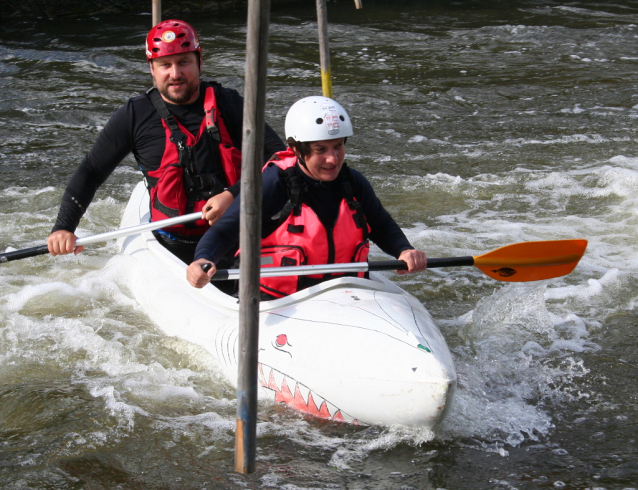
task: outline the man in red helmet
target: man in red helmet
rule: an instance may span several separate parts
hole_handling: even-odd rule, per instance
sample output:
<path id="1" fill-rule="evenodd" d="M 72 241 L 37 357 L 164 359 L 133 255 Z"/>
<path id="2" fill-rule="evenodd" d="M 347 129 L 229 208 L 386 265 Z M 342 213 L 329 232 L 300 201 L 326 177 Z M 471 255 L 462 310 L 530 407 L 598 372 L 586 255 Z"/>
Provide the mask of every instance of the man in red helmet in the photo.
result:
<path id="1" fill-rule="evenodd" d="M 53 255 L 82 252 L 83 246 L 76 247 L 75 230 L 98 188 L 131 151 L 144 175 L 150 196 L 151 219 L 155 221 L 202 210 L 203 218 L 193 224 L 179 225 L 154 232 L 159 241 L 187 264 L 191 262 L 198 239 L 223 213 L 238 194 L 241 163 L 243 100 L 237 91 L 223 87 L 215 82 L 201 81 L 202 51 L 197 33 L 193 27 L 181 20 L 167 20 L 156 25 L 147 35 L 145 52 L 155 87 L 145 93 L 131 99 L 113 115 L 72 177 L 64 193 L 57 220 L 47 241 L 49 252 Z M 275 152 L 285 150 L 285 145 L 274 131 L 266 124 L 263 153 L 265 163 Z"/>

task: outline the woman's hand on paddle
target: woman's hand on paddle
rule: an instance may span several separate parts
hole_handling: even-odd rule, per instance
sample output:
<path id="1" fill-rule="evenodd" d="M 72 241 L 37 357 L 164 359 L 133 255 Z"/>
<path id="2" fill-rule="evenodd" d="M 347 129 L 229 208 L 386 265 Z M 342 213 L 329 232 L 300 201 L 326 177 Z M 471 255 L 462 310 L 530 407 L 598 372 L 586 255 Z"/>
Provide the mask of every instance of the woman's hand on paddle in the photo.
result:
<path id="1" fill-rule="evenodd" d="M 193 287 L 202 288 L 210 282 L 210 278 L 215 274 L 216 268 L 214 263 L 206 259 L 198 259 L 190 264 L 187 268 L 187 280 Z M 210 268 L 206 273 L 201 267 L 205 264 L 210 264 Z"/>
<path id="2" fill-rule="evenodd" d="M 410 273 L 422 271 L 427 269 L 427 259 L 426 254 L 422 251 L 412 249 L 402 251 L 398 259 L 405 261 L 409 269 L 405 270 L 397 270 L 396 273 L 403 275 Z"/>
<path id="3" fill-rule="evenodd" d="M 232 203 L 234 201 L 234 197 L 232 193 L 228 191 L 225 191 L 210 198 L 202 210 L 202 218 L 208 220 L 209 225 L 213 225 L 224 213 Z"/>
<path id="4" fill-rule="evenodd" d="M 68 254 L 72 252 L 76 255 L 84 250 L 83 246 L 76 247 L 75 245 L 77 238 L 73 233 L 65 230 L 59 230 L 52 233 L 47 239 L 47 248 L 52 256 Z"/>

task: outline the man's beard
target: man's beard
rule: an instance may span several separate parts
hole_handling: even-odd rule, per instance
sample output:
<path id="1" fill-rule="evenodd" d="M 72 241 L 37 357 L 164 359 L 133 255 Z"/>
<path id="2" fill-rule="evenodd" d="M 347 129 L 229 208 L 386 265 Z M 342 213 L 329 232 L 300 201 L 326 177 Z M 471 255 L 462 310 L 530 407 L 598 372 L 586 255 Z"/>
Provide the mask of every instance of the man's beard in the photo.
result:
<path id="1" fill-rule="evenodd" d="M 177 104 L 183 104 L 187 102 L 198 92 L 199 88 L 199 80 L 196 85 L 193 87 L 187 85 L 185 90 L 181 94 L 176 96 L 171 94 L 168 90 L 169 84 L 167 84 L 161 88 L 158 88 L 159 92 L 164 98 L 172 103 Z"/>

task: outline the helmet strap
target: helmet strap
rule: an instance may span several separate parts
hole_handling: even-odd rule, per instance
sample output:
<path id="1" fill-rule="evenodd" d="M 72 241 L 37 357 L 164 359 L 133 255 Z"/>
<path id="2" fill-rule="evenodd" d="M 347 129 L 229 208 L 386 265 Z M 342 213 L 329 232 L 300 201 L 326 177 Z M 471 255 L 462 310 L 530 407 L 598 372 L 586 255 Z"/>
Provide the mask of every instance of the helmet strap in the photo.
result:
<path id="1" fill-rule="evenodd" d="M 286 141 L 286 143 L 290 149 L 295 155 L 297 159 L 297 162 L 303 167 L 307 169 L 307 166 L 303 157 L 298 147 L 299 143 L 298 141 L 291 137 L 289 137 Z"/>
<path id="2" fill-rule="evenodd" d="M 304 158 L 299 154 L 298 150 L 294 149 L 293 150 L 293 151 L 297 159 L 298 164 L 303 167 L 307 169 L 307 166 Z"/>

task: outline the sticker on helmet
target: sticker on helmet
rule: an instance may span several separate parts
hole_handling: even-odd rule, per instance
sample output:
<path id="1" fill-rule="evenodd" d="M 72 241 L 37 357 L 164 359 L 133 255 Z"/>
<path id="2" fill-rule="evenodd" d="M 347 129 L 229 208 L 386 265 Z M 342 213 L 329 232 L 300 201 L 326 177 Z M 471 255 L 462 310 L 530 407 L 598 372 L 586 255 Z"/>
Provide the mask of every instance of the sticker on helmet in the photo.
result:
<path id="1" fill-rule="evenodd" d="M 324 113 L 324 117 L 323 118 L 329 135 L 335 135 L 339 133 L 340 129 L 340 120 L 335 106 L 329 106 L 321 106 Z"/>
<path id="2" fill-rule="evenodd" d="M 176 36 L 174 32 L 170 31 L 165 31 L 162 35 L 161 37 L 164 42 L 169 43 L 170 43 L 176 39 Z"/>

